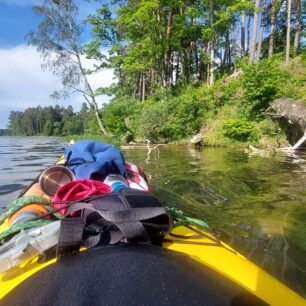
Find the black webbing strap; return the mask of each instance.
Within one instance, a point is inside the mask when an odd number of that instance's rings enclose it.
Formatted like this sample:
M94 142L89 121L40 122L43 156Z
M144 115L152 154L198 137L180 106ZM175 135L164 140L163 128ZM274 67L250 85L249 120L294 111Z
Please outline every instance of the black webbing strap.
M163 207L147 207L133 208L125 210L113 211L104 211L100 210L90 203L77 203L68 208L66 215L61 221L59 241L57 252L58 257L66 253L72 253L79 250L81 245L90 248L99 244L102 236L108 234L108 244L115 244L119 242L145 242L149 243L151 240L150 236L143 224L151 225L156 231L164 232L170 229L170 217L168 211ZM144 221L163 216L167 216L168 224L162 224L147 222ZM85 229L96 229L95 234L83 237L84 233L88 234ZM81 218L69 217L73 213L81 214Z
M84 224L82 218L65 218L61 220L59 238L59 240L57 248L57 256L58 258L65 254L72 254L78 251L81 245L83 238L83 234Z
M107 220L113 222L117 223L120 222L125 222L140 221L149 219L163 215L168 215L168 214L167 210L163 207L142 207L138 208L132 208L128 210L114 211L98 211L101 216Z

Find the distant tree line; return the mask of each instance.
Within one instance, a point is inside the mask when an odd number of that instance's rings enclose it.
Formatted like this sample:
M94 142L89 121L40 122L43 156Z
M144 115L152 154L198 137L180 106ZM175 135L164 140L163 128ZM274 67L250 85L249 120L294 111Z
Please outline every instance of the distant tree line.
M45 107L40 107L42 106L28 108L24 111L11 111L9 118L9 130L11 135L18 135L33 136L37 135L56 136L73 135L82 134L89 128L90 118L92 113L84 102L79 112L74 112L72 106L64 107L58 105Z
M11 130L9 129L0 129L0 136L7 136L11 135Z

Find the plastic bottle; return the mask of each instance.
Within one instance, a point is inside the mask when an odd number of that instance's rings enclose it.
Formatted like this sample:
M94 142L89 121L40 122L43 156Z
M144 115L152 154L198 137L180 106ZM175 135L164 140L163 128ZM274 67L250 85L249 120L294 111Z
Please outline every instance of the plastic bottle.
M121 189L128 188L128 185L125 179L125 178L120 175L114 174L110 174L105 178L104 183L111 187L113 192L115 193L120 191Z
M60 227L60 221L56 221L44 226L23 231L16 235L7 242L0 246L0 274L8 270L17 266L22 263L26 260L44 252L58 243Z

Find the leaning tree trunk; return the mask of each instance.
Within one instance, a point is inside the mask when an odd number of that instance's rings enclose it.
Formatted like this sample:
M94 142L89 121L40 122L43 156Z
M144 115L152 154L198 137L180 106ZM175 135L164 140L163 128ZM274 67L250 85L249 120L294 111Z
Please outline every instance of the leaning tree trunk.
M295 28L294 45L294 49L295 55L298 52L299 46L300 27L300 23L301 7L301 0L296 0L296 11Z
M264 26L265 21L266 5L266 0L263 0L262 10L261 17L260 29L258 45L257 54L257 61L259 61L261 53L262 42L263 38Z
M250 64L253 63L255 55L256 45L257 32L258 24L258 13L260 2L260 0L255 0L255 7L253 24L252 39L250 50L249 62Z
M291 18L291 0L286 0L288 1L287 8L287 27L286 44L286 63L290 62L289 61L290 55L290 42Z
M102 120L98 111L98 105L96 101L94 92L89 82L86 74L85 74L83 66L81 60L80 54L77 51L76 56L79 67L85 83L87 93L83 95L85 96L84 97L91 108L94 110L97 122L101 131L104 135L108 135L108 134L105 128Z
M271 14L270 29L269 44L268 55L269 57L273 55L274 43L275 29L276 11L276 0L272 0L271 5Z

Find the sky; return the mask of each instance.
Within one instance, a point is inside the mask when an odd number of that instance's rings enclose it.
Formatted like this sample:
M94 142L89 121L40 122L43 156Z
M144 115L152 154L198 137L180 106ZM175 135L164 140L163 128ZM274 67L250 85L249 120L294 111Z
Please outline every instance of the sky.
M54 101L50 96L54 91L62 89L61 81L50 72L41 70L42 59L40 55L33 46L28 46L26 42L26 34L30 31L35 31L39 21L38 17L33 13L32 8L34 4L42 4L44 0L0 0L0 109L0 128L6 128L8 124L8 118L11 111L21 111L29 107L54 105L57 104L64 106L72 105L75 111L79 110L81 105L84 100L82 96L78 94L71 95L68 99ZM93 88L110 85L115 82L112 70L105 70L89 77ZM80 9L83 18L94 11L95 7L95 3L87 4L82 1ZM105 96L101 96L98 101L100 106L110 99ZM90 39L89 33L85 33L84 39ZM93 63L85 61L89 66Z

